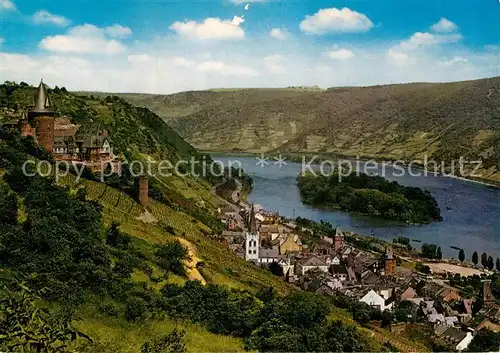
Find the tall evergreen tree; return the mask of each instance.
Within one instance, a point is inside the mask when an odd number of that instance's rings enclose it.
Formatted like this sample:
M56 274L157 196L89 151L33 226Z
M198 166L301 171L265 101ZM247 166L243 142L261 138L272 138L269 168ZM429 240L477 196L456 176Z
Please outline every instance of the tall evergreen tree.
M472 256L472 262L475 264L473 265L477 265L479 260L478 258L478 254L475 250Z
M481 263L484 268L487 268L488 264L488 256L487 254L483 252L481 256Z
M436 259L441 260L443 257L441 247L438 247L436 253Z
M463 263L465 259L465 253L463 249L460 249L459 254L458 256L460 261Z
M499 271L500 271L500 258L497 258L496 261L496 270Z
M494 261L492 256L490 256L489 255L488 260L487 266L489 270L493 270L494 266Z

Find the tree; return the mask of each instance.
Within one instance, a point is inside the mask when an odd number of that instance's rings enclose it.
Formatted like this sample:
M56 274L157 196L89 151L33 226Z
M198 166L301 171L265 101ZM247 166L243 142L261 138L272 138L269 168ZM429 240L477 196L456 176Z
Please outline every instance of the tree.
M496 261L496 270L499 271L500 271L500 258L497 258Z
M475 335L467 349L467 351L472 352L498 352L500 348L500 334L491 331L486 329L480 329Z
M489 270L493 270L494 266L494 261L492 256L489 256L487 260L487 267Z
M392 323L394 319L394 315L392 311L385 309L382 313L382 319L381 317L382 325L385 326L386 326Z
M441 260L443 256L442 253L441 247L438 247L436 253L436 259Z
M363 325L367 324L370 321L372 308L367 304L362 302L358 303L356 303L353 309L353 319L360 324Z
M396 307L393 311L394 315L394 319L398 322L413 322L414 317L413 313L414 311L414 306L412 302L408 301L401 301Z
M185 275L185 269L183 263L184 260L189 260L190 258L187 248L182 245L179 241L174 241L159 246L156 251L156 256L158 260L158 263L163 270L168 274L168 272L172 272L178 275Z
M106 235L106 243L109 245L119 249L125 250L129 248L129 245L131 240L130 236L127 235L120 232L119 227L119 223L115 221L113 221L111 227L107 230Z
M7 189L8 188L0 183L0 225L13 225L17 224L18 208L17 198L15 194Z
M478 254L475 250L472 256L472 261L474 264L475 265L479 264L478 263Z
M437 258L437 253L438 249L437 245L424 243L421 248L422 256L429 259L433 259Z
M458 257L461 262L463 263L465 259L465 253L463 249L460 249Z
M82 338L90 342L93 342L88 336L74 329L71 325L72 318L69 316L58 316L44 308L40 306L42 291L34 291L28 287L25 283L16 281L8 286L0 287L0 351L16 352L20 351L39 352L67 352L69 345L74 346L78 344L78 340Z
M151 342L145 342L141 348L141 353L186 353L187 350L183 341L185 335L185 331L183 330L174 329L173 331L166 335L161 336L157 338Z
M125 316L128 321L140 321L145 319L148 315L148 311L147 306L144 300L136 297L132 297L127 300L125 310Z
M420 272L427 274L430 274L431 272L431 270L429 266L424 264L420 262L417 262L415 266L415 269Z
M275 275L280 277L284 275L283 269L281 265L280 265L276 262L272 262L268 267L271 272Z
M481 263L484 268L487 268L488 264L488 256L487 254L483 252L481 256Z

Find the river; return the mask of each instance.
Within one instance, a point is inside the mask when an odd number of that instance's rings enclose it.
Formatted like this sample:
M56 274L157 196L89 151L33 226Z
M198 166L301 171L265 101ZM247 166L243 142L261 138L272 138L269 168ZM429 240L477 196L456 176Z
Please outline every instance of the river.
M440 245L445 256L458 258L458 251L449 247L454 246L463 248L468 262L475 250L480 254L484 252L500 258L500 189L468 181L430 174L418 176L412 176L407 173L402 176L393 176L391 165L386 167L385 177L390 180L394 180L403 185L417 187L430 191L439 204L443 221L424 225L410 225L339 211L313 208L302 204L295 177L303 170L303 164L287 162L280 167L271 162L265 166L257 165L255 157L212 155L213 159L221 162L227 167L231 161L235 167L237 160L254 181L254 188L248 198L249 202L261 205L267 210L277 211L282 215L290 218L300 216L317 221L324 220L334 225L340 225L343 229L365 235L372 235L388 241L400 236L421 240L421 243L412 242L413 246L418 248L425 242ZM380 163L371 173L380 172L382 167Z

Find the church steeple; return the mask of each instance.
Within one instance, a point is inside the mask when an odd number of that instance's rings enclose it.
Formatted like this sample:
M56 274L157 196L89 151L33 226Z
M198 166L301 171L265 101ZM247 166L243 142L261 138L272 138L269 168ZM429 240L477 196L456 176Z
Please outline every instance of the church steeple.
M36 93L34 97L35 103L34 107L32 111L38 113L50 113L54 112L52 111L50 102L48 94L46 90L42 79L40 83Z
M255 214L254 207L254 206L252 203L249 219L249 230L251 234L256 234L257 230Z

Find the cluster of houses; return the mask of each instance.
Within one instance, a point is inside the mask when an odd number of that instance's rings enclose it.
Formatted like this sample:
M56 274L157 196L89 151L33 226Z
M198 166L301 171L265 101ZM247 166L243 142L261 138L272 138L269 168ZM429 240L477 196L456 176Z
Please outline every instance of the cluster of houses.
M496 332L500 332L500 311L496 304L488 281L484 282L483 295L479 300L462 298L459 289L407 268L396 266L396 257L391 247L387 246L382 256L378 253L359 249L345 241L345 236L351 234L343 231L337 226L330 236L324 236L309 247L302 243L300 237L307 229L300 227L292 221L285 222L278 214L266 212L253 206L238 213L231 210L221 213L221 219L227 224L227 230L222 235L224 244L230 249L246 260L261 266L268 266L272 263L277 263L281 267L283 279L304 289L331 296L341 295L366 304L382 312L386 310L393 311L403 302L411 303L413 311L407 322L432 327L435 336L459 351L465 350L472 340L475 332L485 327Z

